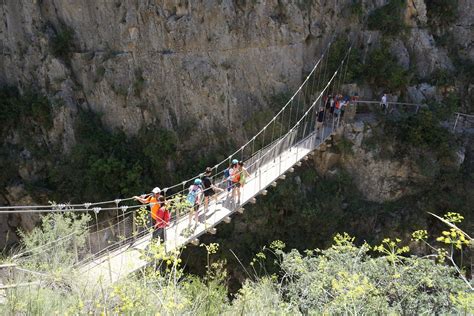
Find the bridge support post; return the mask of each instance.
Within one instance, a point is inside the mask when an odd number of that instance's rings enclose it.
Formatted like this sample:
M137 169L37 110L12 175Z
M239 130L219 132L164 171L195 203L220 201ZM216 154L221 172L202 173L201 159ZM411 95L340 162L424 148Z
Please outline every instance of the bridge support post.
M453 128L453 131L454 133L459 119L460 115L458 112L456 118Z
M74 233L72 238L72 242L74 254L75 256L75 262L77 263L79 261L78 254L77 244L76 237L75 233Z
M207 232L213 235L216 234L217 231L215 227L212 227L208 229Z
M134 210L132 214L133 218L132 216L132 235L135 236L136 236L137 232L136 217L136 211Z
M113 283L112 273L111 266L111 262L110 253L111 252L107 251L107 258L108 268L110 283Z
M279 173L277 174L281 174L281 168L282 158L280 153L279 158Z

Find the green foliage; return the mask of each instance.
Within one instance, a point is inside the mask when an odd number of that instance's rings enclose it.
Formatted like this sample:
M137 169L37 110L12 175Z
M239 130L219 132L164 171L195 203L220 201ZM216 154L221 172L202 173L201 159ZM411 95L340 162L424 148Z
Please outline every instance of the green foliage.
M386 89L390 91L397 91L402 90L409 84L410 80L409 73L399 66L396 59L391 54L386 43L382 43L381 47L372 51L368 56L368 60L364 67L364 77L368 83L374 87Z
M328 54L327 67L324 71L328 76L332 76L332 75L338 68L344 58L345 57L350 46L350 39L344 36L339 36L334 42L331 46ZM360 80L363 73L363 66L361 62L361 56L359 51L357 48L353 47L347 60L343 67L340 68L339 73L342 73L344 83L353 83L354 81L358 82Z
M346 138L344 136L343 138L337 141L335 145L335 148L337 152L345 155L352 155L353 153L353 148L352 150L353 143Z
M96 72L96 78L93 80L96 82L100 82L104 76L106 71L105 67L101 65L102 66L97 67Z
M457 147L454 142L453 136L444 128L440 125L440 121L436 111L425 109L421 109L418 114L403 116L399 118L388 119L385 123L384 130L388 137L397 141L396 150L397 154L405 155L416 151L421 154L430 152L430 150L435 152L437 156L437 160L448 160L452 159L453 149ZM439 111L444 111L444 109Z
M19 130L27 135L33 129L33 125L37 125L46 129L51 128L53 123L53 116L51 104L48 99L44 95L28 90L21 96L17 88L11 87L2 87L0 90L0 130L2 135L10 129L15 129Z
M226 310L225 315L299 315L300 313L295 305L282 300L281 291L281 287L268 277L264 277L257 282L247 281L239 291L231 305Z
M55 57L60 58L67 60L72 49L73 48L74 30L68 26L62 25L60 29L56 33L50 42L50 46L51 52Z
M55 277L44 279L40 285L33 285L9 289L6 294L7 298L6 303L0 305L0 314L43 314L47 315L62 314L165 314L212 315L221 314L228 304L226 289L223 282L222 274L217 271L213 271L214 278L208 278L205 283L201 278L190 275L184 275L180 265L179 250L166 254L163 245L154 241L143 252L143 259L150 261L150 266L111 286L103 286L100 280L97 284L93 284L88 280L84 280L82 275L76 270L68 270L68 277L57 278L57 273L53 271ZM70 227L69 232L75 230Z
M133 87L134 95L138 97L140 96L142 91L144 88L145 84L145 80L143 76L143 72L142 69L138 69L136 70L135 71L135 79L133 83Z
M287 91L285 92L281 92L270 96L268 102L271 109L275 112L282 108L285 104L289 101L293 94L292 92Z
M41 226L35 228L29 232L19 231L23 247L22 252L26 253L27 256L23 266L36 271L43 271L56 274L60 274L68 271L76 259L73 249L77 249L79 253L85 245L87 234L87 225L91 218L88 214L77 215L76 213L51 213L42 217L41 222Z
M363 4L362 1L358 0L353 0L351 4L350 5L350 11L352 16L357 17L357 19L359 19L363 16L364 12Z
M54 190L57 199L63 201L69 197L79 200L99 200L105 198L136 194L145 190L149 187L173 179L171 175L165 172L167 159L171 159L175 156L176 142L174 135L168 131L155 128L143 128L136 137L129 138L122 132L110 132L104 128L99 117L91 112L81 112L75 124L76 138L77 143L68 156L62 159L55 169L50 170L49 179L49 184Z
M390 35L394 36L398 35L403 32L406 28L402 14L407 2L403 0L390 0L387 4L381 7L376 9L369 15L368 21L368 26L369 30L379 30L385 35Z
M392 252L387 253L387 257L373 258L368 255L369 246L365 245L359 248L353 245L351 241L346 239L345 244L337 244L327 250L306 252L307 256L302 256L298 251L293 251L283 256L281 266L287 279L283 293L285 293L284 300L297 305L304 314L344 314L348 313L363 314L395 314L452 313L456 312L458 307L447 300L449 296L466 290L465 285L456 276L453 268L437 264L430 260L413 257L401 257L396 261L386 259L392 256Z
M427 0L426 2L428 22L429 26L433 29L435 29L438 27L444 27L448 26L456 21L458 14L458 0Z
M449 86L454 85L455 81L455 78L453 74L449 71L445 69L439 69L432 73L432 74L430 78L430 83L435 86Z
M254 263L269 261L278 266L278 274L269 275L265 270L262 278L256 273L247 280L230 303L227 297L224 262L212 262L211 257L218 253L218 244L212 243L204 246L208 257L207 273L205 279L185 274L181 266L180 251L176 250L166 254L163 244L154 241L142 253L141 259L150 262L148 267L109 287L92 284L74 270L64 269L69 263L64 244L59 253L54 252L49 255L56 258L62 254L66 261L54 264L53 276L41 284L6 290L6 303L0 305L0 313L5 314L55 314L59 313L76 314L151 314L229 315L308 314L424 314L429 313L452 314L470 310L474 300L467 284L459 278L455 269L426 258L407 256L408 246L399 246L400 240L385 239L380 246L373 247L382 256L370 256L371 247L366 243L359 247L354 244L355 239L346 233L335 235L333 245L325 250L306 250L304 256L296 250L284 253L285 243L277 240L257 254ZM73 232L80 236L88 217L79 218L69 215L56 214L44 218L42 228L29 235L25 235L25 244L33 250L41 239L41 245L48 245L59 236ZM446 217L449 221L458 222L463 218L459 214L450 212ZM427 234L420 231L413 233L426 243ZM456 243L464 235L456 233ZM33 263L36 257L30 257L27 262ZM83 238L79 245L85 243Z
M31 156L40 161L46 158L49 154L44 141L44 135L53 125L53 109L51 104L45 96L31 90L27 90L21 95L17 88L5 86L0 88L0 135L3 139L0 149L0 164L2 167L2 171L0 175L0 190L6 187L9 182L16 181L20 153L26 149ZM20 138L20 144L9 144L8 141L13 135Z

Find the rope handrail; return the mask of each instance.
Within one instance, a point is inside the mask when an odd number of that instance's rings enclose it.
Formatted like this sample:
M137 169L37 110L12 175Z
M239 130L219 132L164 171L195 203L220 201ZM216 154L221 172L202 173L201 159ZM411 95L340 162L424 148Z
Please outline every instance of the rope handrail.
M454 113L457 115L462 116L470 118L474 118L474 114L469 114L457 112Z
M422 103L419 104L415 103L397 102L395 101L387 101L387 104L403 105L412 106L425 106L428 104ZM353 103L358 103L375 104L379 104L383 103L381 101L367 100L351 100L348 102Z

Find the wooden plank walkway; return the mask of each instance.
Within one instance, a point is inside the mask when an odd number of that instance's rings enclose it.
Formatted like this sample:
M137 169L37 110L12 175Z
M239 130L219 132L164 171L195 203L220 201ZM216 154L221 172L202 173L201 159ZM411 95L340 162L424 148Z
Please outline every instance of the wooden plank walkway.
M188 216L178 219L165 231L166 241L165 248L167 252L185 245L201 235L207 233L209 229L217 225L239 210L244 205L249 202L289 170L297 163L317 148L327 139L331 136L332 128L324 128L319 139L314 132L296 144L276 155L276 148L273 156L262 153L261 155L269 159L262 159L262 164L254 167L245 185L241 190L241 202L238 206L226 192L221 194L218 198L217 204L211 202L205 215L201 207L199 214L201 222L196 225L191 235L187 237L183 233L188 227ZM149 264L142 258L142 254L150 244L152 236L149 232L146 236L139 238L133 242L85 264L78 269L84 277L84 281L94 284L99 282L103 285L111 284Z

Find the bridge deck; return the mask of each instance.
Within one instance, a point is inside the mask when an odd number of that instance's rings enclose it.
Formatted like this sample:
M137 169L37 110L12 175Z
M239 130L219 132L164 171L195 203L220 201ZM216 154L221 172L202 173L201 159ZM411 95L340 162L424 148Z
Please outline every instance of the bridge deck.
M245 185L241 190L241 202L238 206L226 192L219 195L217 204L211 202L205 215L201 207L199 214L200 222L196 226L189 237L182 233L188 229L188 216L178 219L165 231L166 251L170 251L188 243L192 240L207 232L211 228L215 226L238 210L241 206L249 202L263 190L270 185L302 159L330 137L332 130L324 127L320 140L314 132L298 143L276 156L269 159L250 174ZM147 265L147 261L143 260L142 255L150 243L153 235L149 234L135 241L90 262L80 268L85 281L95 282L99 281L103 284L113 283Z

